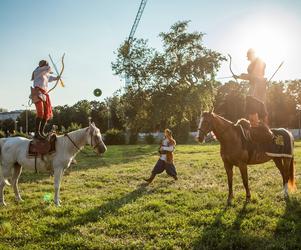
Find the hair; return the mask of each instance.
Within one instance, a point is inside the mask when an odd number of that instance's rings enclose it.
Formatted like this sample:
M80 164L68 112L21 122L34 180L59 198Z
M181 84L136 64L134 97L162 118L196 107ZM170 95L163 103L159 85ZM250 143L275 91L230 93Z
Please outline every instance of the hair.
M253 48L249 48L251 49L248 49L247 54L254 54L255 56L256 53L254 49Z
M39 63L39 67L48 66L49 66L48 62L45 60L41 60Z
M172 144L176 145L176 141L174 139L172 135L172 131L170 129L166 128L164 131L164 132L167 136L167 138Z
M41 60L38 65L38 67L50 66L49 65L49 63L45 60ZM35 80L34 79L34 72L33 72L31 77L31 81Z

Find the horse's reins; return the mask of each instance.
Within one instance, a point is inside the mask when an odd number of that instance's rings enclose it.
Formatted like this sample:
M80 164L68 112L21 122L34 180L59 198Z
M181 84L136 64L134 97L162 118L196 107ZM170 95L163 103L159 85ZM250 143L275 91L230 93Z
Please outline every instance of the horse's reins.
M207 132L205 131L200 127L199 129L198 127L198 131L202 132L204 135L205 136L210 132L212 131L215 135L216 137L216 133L213 132L213 129L211 129L211 130ZM228 128L231 128L229 127L226 128L219 133L220 138L222 136L223 136L224 133L227 132ZM212 125L211 126L212 128Z
M64 136L66 136L71 142L74 146L76 148L80 151L82 150L78 147L78 146L72 139L67 132L66 134L65 132ZM94 134L90 133L91 137L91 146L93 149L94 152L95 150L95 148L100 145L101 141L99 140L100 141L93 146L93 135ZM81 153L83 153L87 155L88 155L87 153L83 152Z

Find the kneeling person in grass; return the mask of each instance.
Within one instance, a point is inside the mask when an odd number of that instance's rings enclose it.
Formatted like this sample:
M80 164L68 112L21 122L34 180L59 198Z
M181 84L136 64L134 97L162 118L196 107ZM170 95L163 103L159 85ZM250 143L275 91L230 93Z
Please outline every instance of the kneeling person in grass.
M154 179L156 175L161 173L165 170L167 174L171 176L176 180L178 179L176 169L174 165L173 156L173 152L175 148L176 142L172 137L172 133L169 129L165 129L164 134L165 136L161 143L159 150L160 157L153 169L151 175L148 179L143 179L150 184Z

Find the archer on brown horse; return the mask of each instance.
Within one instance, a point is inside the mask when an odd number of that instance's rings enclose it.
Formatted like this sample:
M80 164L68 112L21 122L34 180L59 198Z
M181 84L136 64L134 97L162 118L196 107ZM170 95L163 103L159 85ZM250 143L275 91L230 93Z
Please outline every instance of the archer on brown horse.
M264 163L272 159L275 163L280 172L283 179L283 188L285 197L288 197L288 189L292 190L296 189L295 178L295 171L293 153L293 139L289 131L282 129L290 138L292 153L291 155L283 155L276 157L270 156L263 150L254 150L250 151L246 144L242 134L243 134L241 126L239 124L235 124L216 114L211 112L205 112L201 117L199 125L197 139L198 137L199 142L203 142L206 135L212 131L220 143L220 152L228 178L228 184L229 192L227 201L230 205L233 198L233 166L239 167L246 193L246 202L250 201L251 196L248 183L248 176L247 165L252 165Z

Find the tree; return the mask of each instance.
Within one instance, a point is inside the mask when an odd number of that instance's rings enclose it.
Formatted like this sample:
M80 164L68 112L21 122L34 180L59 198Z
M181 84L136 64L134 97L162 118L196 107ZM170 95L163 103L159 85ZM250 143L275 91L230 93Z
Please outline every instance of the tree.
M28 120L28 132L34 131L35 127L35 119L36 115L34 111L29 110L25 111L24 111L19 115L21 116L17 119L18 121L18 125L22 127L24 132L26 128L26 113L27 111Z
M278 82L273 85L272 83L268 89L267 96L267 109L268 109L270 125L273 127L292 127L293 122L296 116L296 100L290 96L288 92L285 91L286 87L284 82Z
M240 84L234 81L230 81L222 85L218 88L216 97L215 98L215 103L214 108L215 112L232 121L235 122L239 119L245 117L245 100L247 92L248 87L248 83L244 82Z
M226 59L221 54L206 48L203 44L203 38L204 34L199 32L187 32L189 21L184 21L173 24L169 31L160 33L163 44L163 52L148 47L147 41L140 39L133 40L130 46L125 43L118 49L116 61L112 63L112 69L115 74L120 76L127 75L131 76L132 82L126 89L124 94L120 98L125 110L127 123L130 128L137 131L145 130L150 131L167 127L181 130L186 123L196 126L196 120L202 109L208 109L213 103L216 86L215 75L220 65L221 61Z

